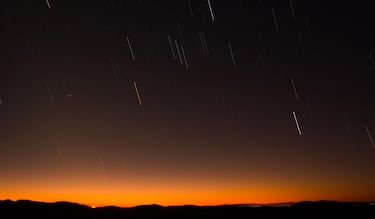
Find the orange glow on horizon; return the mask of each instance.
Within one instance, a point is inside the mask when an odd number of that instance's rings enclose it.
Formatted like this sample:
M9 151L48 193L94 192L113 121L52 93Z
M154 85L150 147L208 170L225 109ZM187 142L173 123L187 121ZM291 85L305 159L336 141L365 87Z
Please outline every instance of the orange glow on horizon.
M326 176L318 177L313 174L286 172L281 173L269 171L254 171L249 174L244 171L240 172L233 172L223 169L219 172L198 173L174 172L161 172L154 173L134 171L134 174L130 171L125 174L115 172L104 176L97 172L84 171L72 168L64 171L40 175L25 175L5 178L0 184L0 199L18 200L23 199L46 202L67 201L86 205L92 207L112 206L125 207L131 207L139 205L157 204L162 206L183 205L211 205L234 204L267 204L306 201L328 200L345 201L375 201L374 179L365 181L356 177L348 178L338 173L333 177Z
M9 188L5 191L0 191L0 198L13 200L24 199L46 202L67 201L82 204L93 207L91 208L106 206L131 207L139 205L156 204L164 206L193 204L191 205L210 205L233 204L267 204L289 202L326 200L349 201L371 201L371 194L367 194L365 190L357 191L357 196L343 196L345 188L340 188L334 189L330 188L326 191L318 186L310 189L283 186L275 187L260 186L255 185L251 187L226 188L226 189L202 187L200 188L167 188L161 187L155 188L132 188L128 190L117 187L82 187L78 186L75 188L70 187L62 188L41 188L33 190L20 190L16 188Z

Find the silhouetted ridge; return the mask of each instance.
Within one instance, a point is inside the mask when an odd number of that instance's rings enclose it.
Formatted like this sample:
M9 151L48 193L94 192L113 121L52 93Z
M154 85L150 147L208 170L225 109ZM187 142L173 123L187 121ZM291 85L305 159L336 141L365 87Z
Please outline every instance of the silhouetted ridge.
M140 205L132 208L141 209L159 209L164 207L156 204L151 204L153 205Z
M145 205L128 208L123 208L111 206L96 208L91 208L87 206L68 202L57 202L53 203L35 202L26 200L13 201L9 200L0 201L0 217L7 216L13 218L101 218L105 219L118 218L144 219L148 218L159 219L170 219L178 218L182 219L211 218L217 219L222 218L234 219L239 218L302 218L310 217L315 218L322 218L327 217L327 214L331 214L337 217L355 213L357 215L374 215L375 210L375 206L368 202L360 202L352 203L348 202L322 201L313 202L307 201L296 203L290 206L270 206L252 207L246 204L211 206L197 206L193 205L173 206L164 207L156 204L150 205Z

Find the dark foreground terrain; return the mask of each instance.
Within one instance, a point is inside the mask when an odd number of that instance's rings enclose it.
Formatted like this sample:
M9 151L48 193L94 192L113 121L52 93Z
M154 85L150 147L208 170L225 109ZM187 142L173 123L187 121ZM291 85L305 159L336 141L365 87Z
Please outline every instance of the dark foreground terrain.
M352 203L327 201L311 202L302 202L293 204L289 206L279 207L266 206L260 207L251 207L247 205L198 206L180 206L164 207L156 205L151 205L128 208L109 207L93 208L86 206L67 202L47 203L28 201L24 200L16 201L5 200L0 202L0 218L110 218L133 218L137 219L150 218L158 219L177 218L250 218L325 218L375 218L375 205L371 203Z

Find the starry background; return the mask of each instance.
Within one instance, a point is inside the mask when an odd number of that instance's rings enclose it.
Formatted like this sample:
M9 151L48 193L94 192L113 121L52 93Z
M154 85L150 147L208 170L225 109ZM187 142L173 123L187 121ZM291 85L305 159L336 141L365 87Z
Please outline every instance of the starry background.
M274 0L177 0L48 0L1 0L0 6L0 199L28 199L44 201L64 200L93 205L111 205L128 206L153 203L166 205L185 204L264 203L327 199L345 201L375 201L375 106L374 102L375 86L375 32L372 23L374 5L367 1L345 3L340 1ZM137 99L136 83L141 102ZM302 130L299 134L296 121Z

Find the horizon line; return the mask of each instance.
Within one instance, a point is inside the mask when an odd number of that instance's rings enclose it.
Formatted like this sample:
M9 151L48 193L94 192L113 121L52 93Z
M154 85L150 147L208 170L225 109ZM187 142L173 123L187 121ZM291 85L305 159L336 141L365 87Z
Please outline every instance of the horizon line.
M166 208L169 207L182 207L187 206L202 207L213 207L228 206L251 207L289 207L295 204L307 202L317 203L318 202L326 202L349 203L367 203L371 205L375 205L375 200L371 201L350 201L328 200L310 200L292 201L268 203L242 203L220 204L210 204L206 205L192 204L187 204L165 205L154 203L143 204L128 206L110 205L112 204L106 205L93 205L82 203L70 201L62 201L64 200L56 201L41 201L26 199L19 199L15 200L9 199L2 199L0 202L5 201L18 202L25 201L37 203L48 204L66 203L79 205L88 207L89 208L104 208L108 207L123 208L133 208L147 206L157 206Z

